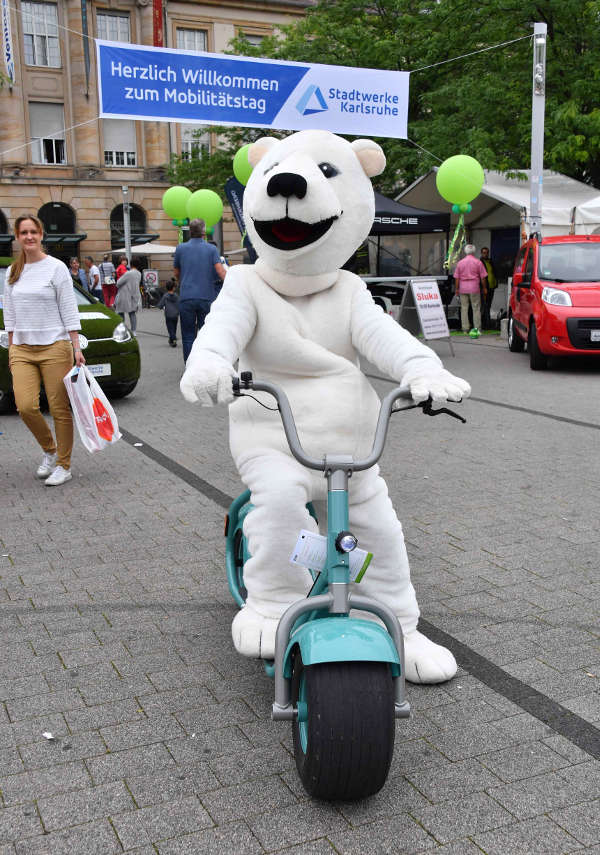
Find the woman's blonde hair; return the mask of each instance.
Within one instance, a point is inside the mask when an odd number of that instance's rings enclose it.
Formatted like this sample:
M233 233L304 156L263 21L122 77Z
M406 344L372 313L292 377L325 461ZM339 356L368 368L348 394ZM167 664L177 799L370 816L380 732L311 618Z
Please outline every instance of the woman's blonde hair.
M20 277L23 271L24 266L26 262L26 256L22 247L16 260L11 266L9 278L9 284L14 284ZM37 217L31 214L25 214L18 217L15 222L14 227L15 235L18 240L18 235L21 224L27 220L31 220L35 225L37 229L43 236L44 228L42 221Z

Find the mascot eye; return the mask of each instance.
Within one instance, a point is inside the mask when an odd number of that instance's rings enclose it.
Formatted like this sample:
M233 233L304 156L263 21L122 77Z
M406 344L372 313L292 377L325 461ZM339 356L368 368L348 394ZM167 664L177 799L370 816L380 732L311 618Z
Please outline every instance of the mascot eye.
M339 174L338 170L334 166L327 162L323 162L318 165L323 174L327 178L331 178Z
M263 175L265 175L278 165L277 161L276 163L274 163L269 166L264 170Z

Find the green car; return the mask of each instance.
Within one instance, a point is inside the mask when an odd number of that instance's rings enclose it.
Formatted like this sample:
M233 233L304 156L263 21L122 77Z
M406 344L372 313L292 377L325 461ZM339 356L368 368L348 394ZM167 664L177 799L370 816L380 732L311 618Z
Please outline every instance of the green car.
M126 396L136 387L140 374L140 355L138 342L123 322L120 315L97 300L86 291L74 284L74 291L81 319L80 345L83 351L88 369L93 374L108 397L117 398ZM14 408L14 400L12 392L12 379L8 365L8 334L4 329L3 311L2 311L6 269L0 267L0 412L7 412Z

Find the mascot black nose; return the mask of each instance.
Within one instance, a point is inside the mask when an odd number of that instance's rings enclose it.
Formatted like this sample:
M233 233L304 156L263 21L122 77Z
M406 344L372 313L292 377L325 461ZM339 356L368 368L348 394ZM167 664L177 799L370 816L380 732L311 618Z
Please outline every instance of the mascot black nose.
M307 189L307 181L299 174L283 172L272 176L267 185L267 192L270 197L281 195L287 198L295 196L301 200L305 197Z

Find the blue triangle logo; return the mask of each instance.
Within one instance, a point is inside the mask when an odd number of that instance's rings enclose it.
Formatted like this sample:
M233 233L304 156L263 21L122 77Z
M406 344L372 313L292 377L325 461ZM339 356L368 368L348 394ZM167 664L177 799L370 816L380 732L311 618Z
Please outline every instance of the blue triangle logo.
M305 116L329 110L327 104L321 91L315 84L308 86L306 90L297 103L296 108L301 114Z

